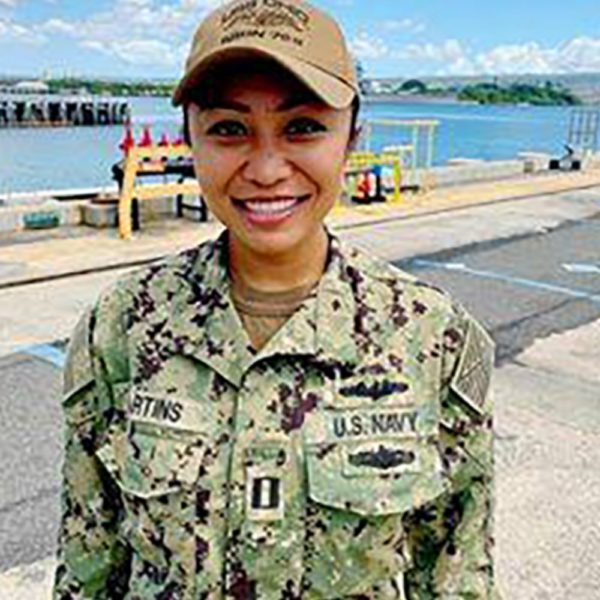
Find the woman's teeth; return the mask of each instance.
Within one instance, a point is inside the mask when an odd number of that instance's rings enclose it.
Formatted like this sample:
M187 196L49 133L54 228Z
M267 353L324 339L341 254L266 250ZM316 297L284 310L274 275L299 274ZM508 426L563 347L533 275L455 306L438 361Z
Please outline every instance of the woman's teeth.
M291 198L289 199L285 199L257 201L248 201L244 203L244 208L254 213L263 214L273 214L285 212L291 209L299 202L299 198Z

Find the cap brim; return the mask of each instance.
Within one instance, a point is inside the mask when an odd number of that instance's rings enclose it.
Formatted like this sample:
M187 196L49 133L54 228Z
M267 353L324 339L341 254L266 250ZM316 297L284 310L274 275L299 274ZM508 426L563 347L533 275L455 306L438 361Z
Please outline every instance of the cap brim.
M179 83L172 97L173 106L181 106L192 89L199 85L205 73L220 64L233 60L261 56L271 58L289 71L310 89L328 105L337 109L342 109L350 106L357 93L356 89L340 79L305 61L285 55L263 47L246 44L217 50L203 57L197 64L190 67L187 73Z

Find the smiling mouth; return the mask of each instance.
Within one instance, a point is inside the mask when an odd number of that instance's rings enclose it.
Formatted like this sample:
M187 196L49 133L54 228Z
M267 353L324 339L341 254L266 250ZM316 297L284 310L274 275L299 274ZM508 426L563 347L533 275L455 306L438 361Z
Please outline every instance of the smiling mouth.
M255 199L251 200L244 200L233 198L234 205L240 209L252 215L261 216L270 216L285 215L310 198L310 194L305 195Z

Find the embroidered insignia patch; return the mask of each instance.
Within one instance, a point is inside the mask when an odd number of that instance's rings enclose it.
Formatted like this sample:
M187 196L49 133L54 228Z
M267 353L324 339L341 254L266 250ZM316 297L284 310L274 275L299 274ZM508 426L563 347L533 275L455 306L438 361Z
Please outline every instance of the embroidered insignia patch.
M348 459L351 465L356 466L365 466L384 471L399 466L413 463L416 458L415 453L411 451L389 449L381 444L376 450L368 451L364 451L349 455Z
M342 471L345 477L384 477L418 473L427 468L430 453L429 448L433 448L424 441L414 440L389 440L366 440L358 442L351 442L340 444L338 448L338 453L342 466Z
M284 509L283 482L281 478L272 476L255 475L249 472L247 481L246 494L246 507L247 516L250 521L278 521L284 518Z
M251 507L254 510L270 510L277 509L281 502L281 479L270 477L260 477L252 480Z
M494 359L494 343L482 327L474 321L470 321L463 350L458 367L452 380L450 386L470 407L479 413L482 412L489 389Z
M263 445L259 444L246 449L246 516L249 521L263 522L281 521L284 517L286 488L285 484L286 470L288 466L287 452L284 445L275 444L271 445L267 444Z

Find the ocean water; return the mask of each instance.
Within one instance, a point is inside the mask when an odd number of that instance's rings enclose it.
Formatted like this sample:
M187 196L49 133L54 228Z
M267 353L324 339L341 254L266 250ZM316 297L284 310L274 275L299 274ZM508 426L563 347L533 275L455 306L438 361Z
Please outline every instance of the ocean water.
M520 151L537 151L560 155L566 138L570 109L559 107L510 107L433 103L378 103L365 105L361 116L376 119L437 119L440 123L435 136L433 163L439 166L451 158L506 159L515 158ZM0 129L0 198L14 192L48 189L84 188L111 185L110 166L122 156L118 147L123 134L122 126L110 127L40 129ZM176 136L181 126L181 112L171 107L167 98L135 98L131 100L135 130L139 139L143 125L150 124L156 140L164 131L171 137ZM373 134L373 148L378 149L386 145L409 143L411 138L408 130L375 127Z

